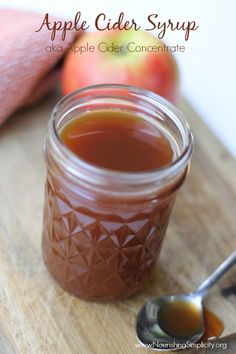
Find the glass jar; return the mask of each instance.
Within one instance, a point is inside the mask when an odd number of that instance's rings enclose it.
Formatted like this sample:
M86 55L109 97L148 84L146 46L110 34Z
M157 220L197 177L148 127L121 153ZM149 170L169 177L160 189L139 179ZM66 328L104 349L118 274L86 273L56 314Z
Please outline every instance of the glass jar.
M177 191L185 179L193 147L193 139L188 125L180 112L166 100L155 94L135 87L108 84L88 87L77 91L65 97L56 105L49 123L45 143L45 157L47 168L43 233L43 255L46 266L53 277L64 289L84 299L99 301L112 301L126 298L137 292L148 279L155 266L166 230ZM171 165L148 172L119 172L97 167L84 161L70 151L60 139L60 131L69 121L85 112L99 109L124 110L133 113L159 127L168 138L173 149L174 159Z

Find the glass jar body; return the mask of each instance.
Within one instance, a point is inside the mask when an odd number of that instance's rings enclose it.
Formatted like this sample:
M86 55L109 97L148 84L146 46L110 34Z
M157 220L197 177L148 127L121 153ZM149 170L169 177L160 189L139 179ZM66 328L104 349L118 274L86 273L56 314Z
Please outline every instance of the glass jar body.
M49 129L46 137L45 150L47 169L45 196L43 235L43 255L46 266L53 277L64 289L84 299L98 301L115 301L131 296L139 290L148 279L154 268L160 251L177 191L184 181L188 167L189 159L171 171L162 171L163 175L147 174L129 175L116 173L87 166L84 162L78 161L58 142L56 134L65 123L68 109L68 99L57 110L52 119L54 123ZM115 87L116 95L112 92L113 102L109 99L111 109L128 109L130 87L105 86L105 97ZM88 98L82 90L83 101L89 102L90 109L97 91L96 86ZM98 94L103 98L99 106L95 105L95 109L106 107L104 95ZM134 111L138 114L140 107L140 96L137 102L131 104L135 107ZM123 104L121 108L120 90L127 90L126 97L122 92ZM81 107L79 97L77 97L77 108ZM145 96L146 92L141 92Z
M146 281L154 268L159 254L168 223L175 197L175 192L160 199L155 204L143 203L141 209L138 201L129 204L122 200L121 209L117 210L111 200L106 210L95 201L96 207L89 206L77 196L72 193L54 177L48 172L46 184L44 218L43 247L44 260L51 274L64 289L80 297L91 300L110 301L121 299L130 296L138 291Z

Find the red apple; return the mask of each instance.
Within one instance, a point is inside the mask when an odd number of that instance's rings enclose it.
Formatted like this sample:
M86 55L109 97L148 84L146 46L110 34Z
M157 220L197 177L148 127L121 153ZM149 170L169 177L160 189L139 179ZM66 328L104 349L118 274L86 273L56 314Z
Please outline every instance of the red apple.
M155 92L169 100L175 103L178 95L178 72L175 60L170 52L160 50L155 52L155 47L164 48L164 44L150 33L142 31L98 31L91 33L87 33L80 37L68 52L64 64L62 72L62 93L67 94L79 88L95 84L108 83L117 83L137 86ZM149 52L145 50L149 47Z

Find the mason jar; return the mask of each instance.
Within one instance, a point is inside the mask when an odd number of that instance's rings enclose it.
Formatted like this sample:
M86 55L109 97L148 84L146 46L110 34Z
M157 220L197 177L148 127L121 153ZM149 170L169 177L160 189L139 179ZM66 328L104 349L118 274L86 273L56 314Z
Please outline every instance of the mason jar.
M44 261L53 278L66 290L84 299L98 301L115 301L131 296L139 290L148 280L155 266L167 228L177 191L184 182L188 169L193 147L193 139L189 126L180 111L167 101L154 93L139 88L122 85L105 84L83 88L65 97L56 105L48 125L44 148L47 171L46 181L42 246ZM67 148L60 137L60 132L67 123L85 113L104 109L129 112L139 116L160 129L168 139L173 150L173 161L167 166L154 170L142 172L120 172L99 167L84 161Z

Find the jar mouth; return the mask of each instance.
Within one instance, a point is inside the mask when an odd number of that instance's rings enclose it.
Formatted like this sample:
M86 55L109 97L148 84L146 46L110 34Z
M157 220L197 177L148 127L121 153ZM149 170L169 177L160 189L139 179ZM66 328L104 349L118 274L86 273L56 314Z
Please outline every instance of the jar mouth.
M100 84L85 87L75 91L62 98L56 105L53 111L48 127L49 141L57 155L59 162L67 172L77 178L81 178L94 183L96 177L96 183L102 184L103 178L105 177L110 179L110 181L123 180L125 183L138 184L142 181L147 183L153 181L160 181L182 169L186 168L188 162L192 154L193 148L193 136L186 120L182 113L171 103L162 97L153 92L136 87L127 85L115 84ZM143 104L147 114L151 114L155 119L155 110L160 115L162 119L169 119L172 123L176 125L182 140L181 146L177 157L169 164L160 168L146 171L119 171L98 166L84 160L70 150L64 143L60 137L60 123L65 116L69 115L75 110L75 106L83 107L86 112L86 102L89 100L95 100L100 103L103 108L105 104L105 99L107 104L114 99L118 101L126 101L133 104ZM78 109L78 116L81 111Z

